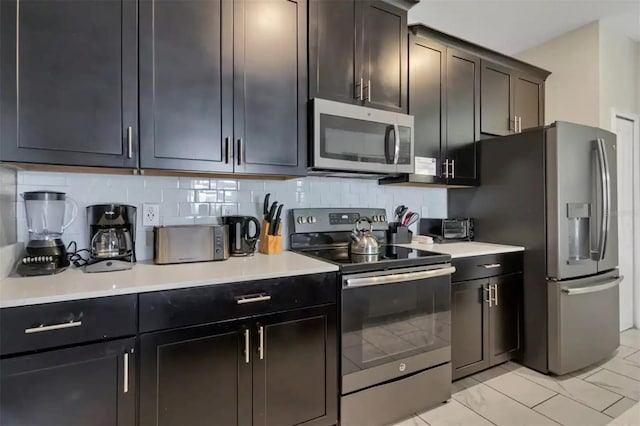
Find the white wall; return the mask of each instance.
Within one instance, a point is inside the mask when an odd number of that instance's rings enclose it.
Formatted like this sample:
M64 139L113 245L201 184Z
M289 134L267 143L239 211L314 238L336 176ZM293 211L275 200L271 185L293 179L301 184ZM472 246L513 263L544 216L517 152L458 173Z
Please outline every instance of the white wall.
M546 83L545 102L545 120L546 124L559 120L568 121L589 125L598 126L600 122L599 63L599 22L594 22L516 55L520 59L548 70L552 72Z
M625 112L638 113L638 86L640 82L640 71L638 53L638 43L621 34L618 34L616 30L607 26L601 26L599 41L599 81L600 103L600 127L611 131L612 123L612 109Z
M427 217L446 217L446 189L379 186L376 180L329 178L310 177L285 181L248 180L134 176L18 171L18 193L37 190L51 190L65 192L79 203L81 213L62 238L66 243L76 240L79 247L88 247L85 210L88 205L108 202L129 203L141 209L143 203L155 203L160 204L161 225L204 223L217 223L223 205L240 214L261 217L262 202L266 193L271 193L271 202L278 201L285 204L283 216L292 208L307 207L368 207L385 208L389 217L398 204L403 204ZM151 229L143 229L141 217L138 213L138 231L136 235L136 254L139 259L149 259L153 257ZM18 222L18 240L27 241L28 235L24 210L24 203L18 200L17 210ZM286 220L283 229L283 235L287 236Z

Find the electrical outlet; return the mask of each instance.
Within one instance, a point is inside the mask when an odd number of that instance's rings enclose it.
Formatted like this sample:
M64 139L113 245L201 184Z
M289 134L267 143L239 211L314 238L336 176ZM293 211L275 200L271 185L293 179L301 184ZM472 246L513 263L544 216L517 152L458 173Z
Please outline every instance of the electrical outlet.
M159 204L143 204L143 226L147 227L158 226L160 225L159 208Z
M222 205L221 208L221 216L233 216L238 214L237 206L235 205Z

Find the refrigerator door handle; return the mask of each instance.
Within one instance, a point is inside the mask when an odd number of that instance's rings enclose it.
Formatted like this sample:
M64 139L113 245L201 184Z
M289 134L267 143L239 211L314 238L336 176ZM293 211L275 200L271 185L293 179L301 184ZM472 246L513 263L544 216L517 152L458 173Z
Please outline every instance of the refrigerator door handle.
M604 212L603 217L605 223L604 227L605 231L603 248L601 252L601 259L605 258L609 239L611 208L611 181L610 166L604 138L601 138L601 143L604 162L605 168L605 179L606 189L605 208Z
M563 287L562 292L570 296L575 295L594 293L606 290L614 287L620 284L624 277L625 276L618 276L612 281L600 284L582 287L577 288Z
M600 225L600 230L598 240L598 248L597 253L599 257L595 260L603 260L605 248L606 243L607 225L608 216L607 211L607 204L608 192L607 187L609 179L607 177L605 159L604 141L598 137L597 142L597 154L600 176L600 189L602 208L602 215Z

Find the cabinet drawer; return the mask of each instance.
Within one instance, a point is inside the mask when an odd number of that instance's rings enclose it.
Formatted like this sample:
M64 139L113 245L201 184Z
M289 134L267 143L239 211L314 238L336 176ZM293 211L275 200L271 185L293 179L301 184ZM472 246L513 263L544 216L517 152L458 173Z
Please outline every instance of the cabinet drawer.
M337 292L337 274L331 273L236 283L225 284L140 294L139 320L141 333L158 330L246 317L336 302Z
M124 336L135 335L137 330L136 316L137 308L137 295L125 295L46 304L0 309L0 356L16 353L107 339Z
M486 255L452 259L452 265L456 267L456 271L452 276L452 282L457 282L490 277L518 272L521 272L523 267L523 252L513 252L511 253L506 253Z

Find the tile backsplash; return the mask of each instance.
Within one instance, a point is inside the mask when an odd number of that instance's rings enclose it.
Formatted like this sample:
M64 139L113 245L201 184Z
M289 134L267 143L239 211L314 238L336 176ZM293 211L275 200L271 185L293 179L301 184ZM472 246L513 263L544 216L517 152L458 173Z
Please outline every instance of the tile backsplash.
M288 210L292 208L311 207L385 207L390 218L397 204L403 204L427 217L446 217L446 189L387 186L379 186L376 180L312 177L283 181L220 179L201 178L94 174L18 171L18 194L28 191L49 190L64 192L76 201L80 207L78 216L62 237L66 243L76 240L79 248L88 246L85 206L109 202L130 204L138 207L136 242L136 254L139 259L151 259L153 255L151 228L142 228L141 210L143 203L160 204L160 223L164 225L206 223L218 223L218 218L224 214L238 214L262 217L262 203L266 193L271 193L271 200L285 204L283 215L283 234L287 237ZM28 234L23 199L18 195L17 211L18 241L28 241Z

